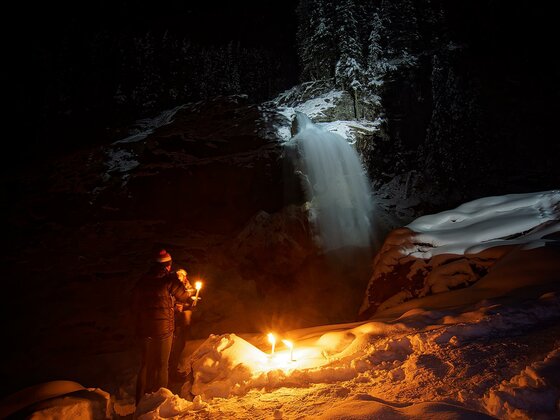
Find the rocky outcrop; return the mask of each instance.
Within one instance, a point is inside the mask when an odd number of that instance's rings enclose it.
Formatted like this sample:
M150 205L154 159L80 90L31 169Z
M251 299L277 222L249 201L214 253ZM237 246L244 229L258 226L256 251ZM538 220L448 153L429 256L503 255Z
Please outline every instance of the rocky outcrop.
M501 271L521 257L511 258L510 255L520 255L525 251L545 246L557 248L560 229L560 196L557 191L529 194L514 194L507 196L476 200L452 210L419 218L407 226L393 230L388 236L373 261L373 273L368 285L360 313L364 319L409 300L472 286L486 277L495 275L494 267L499 265Z
M96 202L114 202L122 215L187 223L192 227L221 231L239 229L259 210L274 212L283 206L281 148L277 142L259 137L256 125L259 111L242 97L229 97L187 106L177 112L172 123L157 130L144 141L137 142L115 143L105 151L109 156L125 150L139 165L127 172L112 171L104 189L96 196Z
M365 319L373 315L376 311L385 309L411 299L469 286L479 280L498 259L509 250L507 247L466 257L462 255L446 254L439 255L429 259L423 259L413 255L413 250L426 245L417 239L417 233L408 228L404 227L392 231L387 237L381 249L373 260L373 273L368 286L364 303L361 310L361 316Z
M358 95L354 98L351 94L338 88L332 79L324 79L305 82L295 86L279 95L273 101L275 106L280 107L296 107L310 101L323 97L329 93L335 91L341 93L332 99L332 106L322 108L320 113L312 116L313 112L309 112L314 122L318 123L323 122L344 121L359 120L363 119L373 121L378 118L381 110L378 103L375 102L373 98L367 95ZM309 111L314 111L312 107Z

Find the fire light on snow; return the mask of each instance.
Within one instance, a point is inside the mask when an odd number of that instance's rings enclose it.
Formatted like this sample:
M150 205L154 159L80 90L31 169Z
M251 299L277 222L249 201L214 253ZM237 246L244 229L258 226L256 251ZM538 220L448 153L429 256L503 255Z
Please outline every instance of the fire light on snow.
M267 336L268 341L271 345L271 351L268 355L262 352L265 357L252 357L256 353L253 351L248 352L243 356L244 364L248 366L252 371L254 375L274 370L281 370L285 373L297 369L306 369L318 367L326 363L327 361L324 356L324 349L320 346L300 346L297 350L297 359L294 347L294 343L286 339L281 339L281 342L286 346L286 350L279 351L276 349L277 337L272 333L268 333Z
M358 419L387 417L396 418L490 418L487 414L501 418L559 418L557 377L560 366L557 337L548 337L554 324L560 315L560 296L557 291L559 266L557 242L549 232L560 225L549 214L557 215L558 192L554 192L550 205L544 200L530 200L530 209L516 196L505 197L509 204L493 197L491 209L480 208L475 215L465 207L451 219L439 214L433 224L427 219L420 220L423 234L442 237L448 241L432 241L434 251L451 243L450 236L456 237L469 244L487 239L485 226L496 232L503 222L510 226L519 222L519 217L528 215L544 220L542 228L524 234L524 239L533 234L546 241L541 248L512 254L520 259L520 264L500 266L477 285L400 303L389 311L366 321L312 327L284 332L248 334L243 338L231 333L209 336L186 361L193 379L184 384L180 396L186 399L198 398L199 405L186 405L178 411L192 417L219 418L301 418L303 414L324 418L341 418L350 413ZM526 348L527 338L547 345L532 357L525 355L526 361L520 362L520 352ZM161 407L166 410L175 403L168 395ZM487 216L499 214L505 217L489 220ZM523 225L535 230L536 223ZM535 295L527 296L530 289L535 290ZM508 239L512 230L504 230ZM524 336L518 340L520 327ZM186 412L204 410L201 414ZM542 295L545 286L551 289ZM525 270L523 264L532 262ZM269 344L275 347L271 354Z

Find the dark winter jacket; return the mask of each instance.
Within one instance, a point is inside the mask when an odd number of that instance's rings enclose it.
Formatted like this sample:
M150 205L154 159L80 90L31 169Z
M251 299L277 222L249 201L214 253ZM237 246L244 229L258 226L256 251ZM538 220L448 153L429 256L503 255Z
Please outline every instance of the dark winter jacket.
M133 296L133 308L136 320L136 331L139 336L144 337L151 337L160 339L168 337L173 334L174 326L174 306L175 300L182 302L188 302L191 294L185 287L174 272L169 272L162 270L153 270L141 278L137 283L134 289Z

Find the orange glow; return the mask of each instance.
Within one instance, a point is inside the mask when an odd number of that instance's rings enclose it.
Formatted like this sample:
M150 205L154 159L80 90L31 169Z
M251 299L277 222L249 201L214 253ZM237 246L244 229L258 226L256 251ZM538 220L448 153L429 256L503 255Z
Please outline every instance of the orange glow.
M253 345L241 339L238 340L245 343L245 348L237 353L237 363L242 363L248 367L253 372L253 376L256 377L264 373L277 370L282 370L286 375L295 370L300 370L315 369L330 363L324 356L324 348L316 343L296 343L295 341L283 339L274 333L270 332L265 335L272 348L270 352L265 352ZM276 343L281 341L285 347L280 350L276 349Z

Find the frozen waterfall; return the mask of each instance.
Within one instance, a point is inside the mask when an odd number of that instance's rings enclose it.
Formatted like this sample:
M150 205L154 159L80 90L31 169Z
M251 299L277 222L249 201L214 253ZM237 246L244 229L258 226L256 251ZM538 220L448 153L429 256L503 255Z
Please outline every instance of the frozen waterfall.
M332 250L348 246L370 247L372 237L372 195L367 176L355 148L339 135L322 129L316 125L303 113L297 111L292 130L292 138L288 143L298 151L302 179L307 198L310 204L310 218L317 232L317 238L324 250Z

